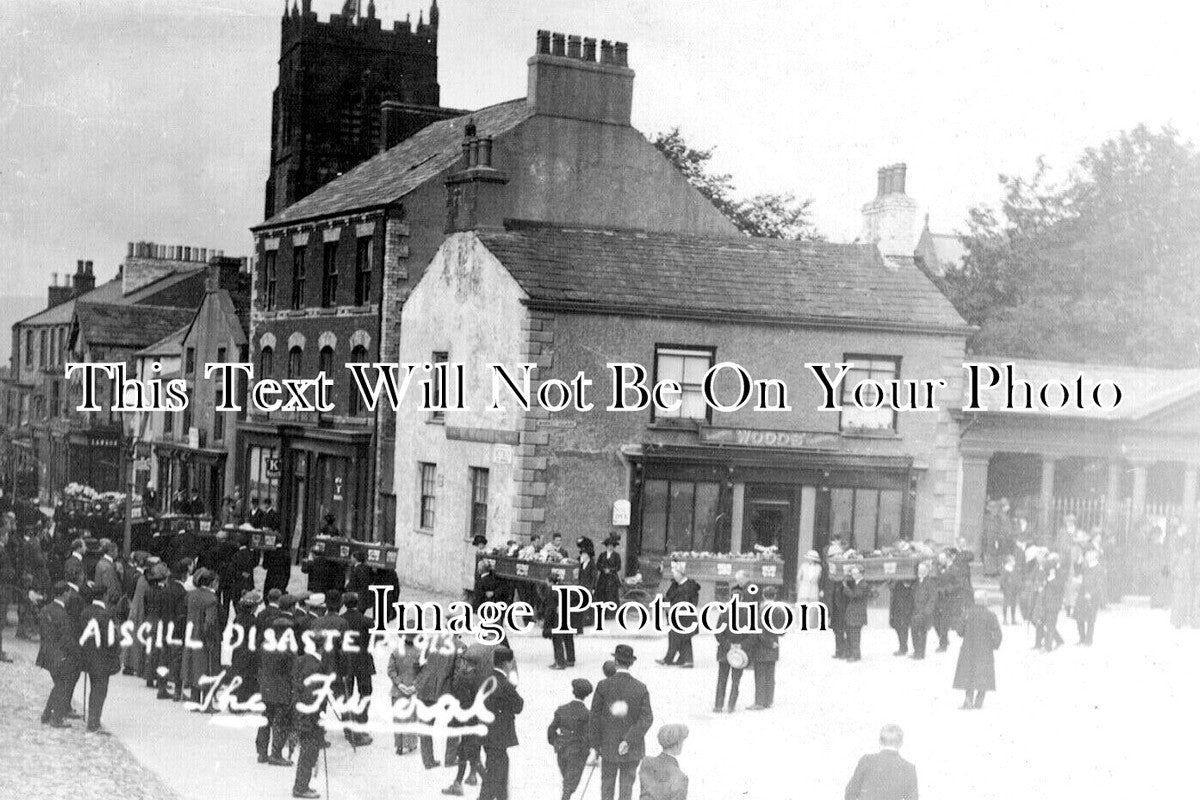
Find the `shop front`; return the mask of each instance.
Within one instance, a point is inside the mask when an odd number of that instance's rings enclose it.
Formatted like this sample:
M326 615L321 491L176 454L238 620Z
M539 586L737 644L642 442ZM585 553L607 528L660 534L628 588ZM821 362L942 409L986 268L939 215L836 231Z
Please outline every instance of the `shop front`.
M180 502L191 498L193 492L198 492L203 508L201 514L212 516L221 510L224 491L227 454L225 450L217 448L204 448L181 443L157 442L154 446L157 459L158 481L158 495L164 511L180 512Z
M305 553L324 524L325 517L330 514L342 535L361 540L370 529L372 507L370 487L371 433L367 430L351 432L295 425L269 425L245 422L239 432L243 443L241 472L248 497L270 498L280 516L280 523L294 557Z
M629 559L644 575L655 574L667 555L678 552L743 554L774 547L784 563L784 595L794 598L798 563L810 548L821 552L835 536L861 551L872 551L900 539L912 539L916 478L911 457L861 456L814 450L777 450L755 447L644 445L634 457Z

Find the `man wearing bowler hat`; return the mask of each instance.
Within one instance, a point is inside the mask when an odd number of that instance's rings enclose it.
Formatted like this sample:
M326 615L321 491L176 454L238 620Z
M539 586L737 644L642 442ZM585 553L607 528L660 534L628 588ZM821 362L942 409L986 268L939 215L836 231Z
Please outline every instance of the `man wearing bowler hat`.
M601 800L613 800L616 787L619 781L619 800L631 800L633 786L639 765L645 754L644 738L653 723L653 714L647 686L629 674L629 669L636 660L633 650L628 644L618 644L612 656L616 666L616 673L597 684L591 708L590 735L592 748L599 753L601 760Z

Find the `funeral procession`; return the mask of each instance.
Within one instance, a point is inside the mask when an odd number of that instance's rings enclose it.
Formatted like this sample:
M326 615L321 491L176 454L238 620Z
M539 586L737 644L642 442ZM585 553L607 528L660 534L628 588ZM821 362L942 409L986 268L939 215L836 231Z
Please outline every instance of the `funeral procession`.
M1200 143L1200 107L1184 98L1200 57L1180 8L1055 4L610 0L7 0L0 13L0 247L0 488L0 799L123 800L470 798L477 800L864 800L1187 797L1198 791L1187 725L1200 700Z

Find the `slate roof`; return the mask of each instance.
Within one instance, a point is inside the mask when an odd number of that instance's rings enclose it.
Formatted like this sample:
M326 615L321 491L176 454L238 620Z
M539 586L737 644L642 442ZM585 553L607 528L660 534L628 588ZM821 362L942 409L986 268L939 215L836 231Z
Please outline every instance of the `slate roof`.
M173 332L188 325L196 311L192 309L140 305L104 304L78 302L75 309L79 335L83 336L90 346L100 345L126 347L141 349L162 339Z
M453 165L462 155L461 147L467 122L473 118L479 136L495 137L512 129L535 113L523 97L457 117L432 123L404 141L366 161L283 210L254 229L270 228L305 220L383 206L396 201Z
M182 346L186 335L190 329L191 323L169 334L165 337L135 353L134 356L141 358L161 356L177 356L182 354Z
M135 290L127 295L122 295L122 280L119 276L82 295L23 319L13 324L26 325L58 325L67 324L73 319L76 303L111 304L135 304L176 284L188 279L205 270L205 265L192 268L181 268Z
M626 231L570 229L529 226L500 231L479 231L477 236L523 287L531 300L582 307L592 306L620 314L621 310L756 319L798 323L861 324L884 327L967 330L967 325L946 298L923 273L911 265L887 265L874 245L801 242L739 237L716 238Z
M1121 388L1123 396L1120 404L1114 409L1077 408L1039 409L1035 412L1019 412L1006 409L1006 390L1003 378L999 386L985 389L981 381L980 402L991 414L1036 413L1040 416L1117 421L1137 421L1191 396L1200 395L1200 369L1171 369L1089 364L1083 363L988 357L974 360L1001 366L1012 362L1014 379L1030 382L1037 389L1041 384L1053 381L1073 386L1079 374L1084 378L1084 390L1090 398L1092 387L1103 382L1114 382ZM1016 395L1017 402L1024 403L1023 390ZM1111 399L1111 393L1107 390L1101 395L1106 401Z

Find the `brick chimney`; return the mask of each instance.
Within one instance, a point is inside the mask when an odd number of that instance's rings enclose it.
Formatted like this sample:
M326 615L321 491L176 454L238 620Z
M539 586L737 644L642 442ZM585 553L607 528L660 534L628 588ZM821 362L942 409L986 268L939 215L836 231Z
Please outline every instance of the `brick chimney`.
M879 168L877 175L877 196L862 207L863 221L862 240L877 245L884 256L914 257L919 234L916 226L919 204L906 194L906 164L898 163Z
M458 116L463 112L437 106L426 106L393 100L385 100L381 104L379 147L380 152L388 150L434 122Z
M47 304L47 308L52 308L61 304L71 299L72 290L70 284L69 276L64 275L64 281L63 285L59 285L59 273L52 273L52 284L48 287Z
M77 269L75 274L72 279L72 289L71 296L75 297L91 291L95 288L95 278L93 270L93 263L90 259L85 261L77 261Z
M499 228L503 226L504 216L504 186L508 181L507 176L493 166L493 140L489 137L478 137L474 120L467 123L462 144L462 155L461 169L447 178L445 182L447 189L447 214L446 233L450 233L485 228Z
M598 60L596 39L539 30L535 54L529 60L527 103L539 114L626 126L630 125L634 71L628 68L628 47L622 42L601 41Z

